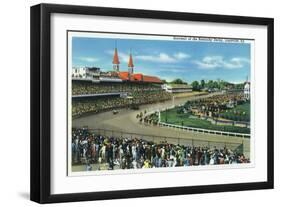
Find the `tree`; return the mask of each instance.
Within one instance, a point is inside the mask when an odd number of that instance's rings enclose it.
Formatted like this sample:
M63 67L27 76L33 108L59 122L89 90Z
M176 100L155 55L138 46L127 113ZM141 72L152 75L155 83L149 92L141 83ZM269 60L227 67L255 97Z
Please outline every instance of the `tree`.
M178 79L173 80L171 83L176 84L187 84L187 83L183 81L184 80L178 78Z
M214 88L213 84L213 80L209 80L207 84L207 86L209 89L213 89Z
M196 91L200 90L199 83L198 81L193 81L191 85L192 85L193 90Z
M240 90L244 89L244 83L238 83L240 84L236 84L235 83L234 88Z
M213 88L218 88L219 86L218 82L216 81L214 81L213 84Z
M202 79L201 82L201 87L200 85L201 89L205 88L205 80Z
M225 88L228 84L229 83L223 80L220 80L219 83L219 87L218 85L219 89L225 89Z

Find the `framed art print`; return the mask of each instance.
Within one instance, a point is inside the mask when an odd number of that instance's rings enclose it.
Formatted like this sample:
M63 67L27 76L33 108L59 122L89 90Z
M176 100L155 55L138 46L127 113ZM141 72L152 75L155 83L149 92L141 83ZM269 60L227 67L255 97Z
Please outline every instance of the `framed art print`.
M273 19L265 18L186 13L159 11L46 4L41 4L31 7L31 200L42 203L108 199L216 192L273 188Z

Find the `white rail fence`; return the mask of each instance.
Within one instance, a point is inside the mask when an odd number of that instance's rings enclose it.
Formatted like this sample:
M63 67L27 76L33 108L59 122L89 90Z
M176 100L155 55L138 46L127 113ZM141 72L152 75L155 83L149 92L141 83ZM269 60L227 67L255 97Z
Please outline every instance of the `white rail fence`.
M161 126L172 128L180 129L195 132L204 133L220 135L231 136L241 137L246 138L250 138L250 134L238 133L232 132L220 131L204 129L200 128L196 128L184 126L177 125L161 122L159 122L158 125Z

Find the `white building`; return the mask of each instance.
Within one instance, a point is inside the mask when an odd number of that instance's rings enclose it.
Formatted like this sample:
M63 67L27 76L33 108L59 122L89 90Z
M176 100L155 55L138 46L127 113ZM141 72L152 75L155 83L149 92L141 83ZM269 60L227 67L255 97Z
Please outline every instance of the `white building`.
M250 83L251 82L247 81L244 86L244 97L246 100L250 100Z
M100 76L100 68L94 67L78 67L80 68L75 67L73 68L72 69L72 76L73 78L90 79L94 79Z
M94 67L73 67L72 70L72 80L78 80L96 82L94 83L101 82L122 82L122 78L121 80L116 72L104 72L100 71L100 68Z
M168 92L173 93L183 93L192 92L192 86L185 84L165 84L161 86L163 87L162 88Z

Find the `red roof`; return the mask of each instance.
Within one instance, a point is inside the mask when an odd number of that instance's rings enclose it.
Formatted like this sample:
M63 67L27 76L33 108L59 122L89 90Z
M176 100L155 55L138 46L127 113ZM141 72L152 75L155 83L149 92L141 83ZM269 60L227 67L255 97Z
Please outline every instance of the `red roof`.
M130 79L130 81L142 81L143 77L143 75L141 74L131 74ZM119 72L119 78L121 78L123 80L129 80L129 72Z
M141 74L133 74L133 79L139 81L143 81L143 75Z
M154 76L148 76L144 75L143 77L143 81L145 82L156 83L162 83L162 82L158 77Z
M119 72L119 78L123 80L128 80L129 74L128 72Z
M120 64L118 56L117 48L116 47L114 51L113 64Z
M129 72L125 72L127 71L123 72L119 72L118 75L119 73L119 78L125 81L129 80L131 81L138 82L155 83L162 83L162 82L158 77L152 76L147 76L140 73L136 74L131 74L130 79L129 78Z

